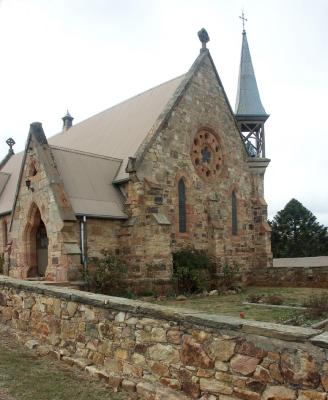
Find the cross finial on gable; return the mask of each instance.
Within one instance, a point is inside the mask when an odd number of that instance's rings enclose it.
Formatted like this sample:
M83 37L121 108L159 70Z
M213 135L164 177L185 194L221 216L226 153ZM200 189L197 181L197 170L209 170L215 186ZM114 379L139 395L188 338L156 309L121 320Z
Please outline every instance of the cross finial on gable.
M246 19L244 14L244 10L242 10L242 16L240 16L238 17L242 20L243 28L243 33L245 33L245 21L247 21L247 19Z
M204 51L206 48L206 43L209 42L210 39L208 34L206 30L203 27L198 33L199 40L201 41L202 45L201 51Z
M14 153L13 148L13 147L15 144L15 142L13 138L8 138L6 141L6 142L9 147L9 153L13 153L12 154Z

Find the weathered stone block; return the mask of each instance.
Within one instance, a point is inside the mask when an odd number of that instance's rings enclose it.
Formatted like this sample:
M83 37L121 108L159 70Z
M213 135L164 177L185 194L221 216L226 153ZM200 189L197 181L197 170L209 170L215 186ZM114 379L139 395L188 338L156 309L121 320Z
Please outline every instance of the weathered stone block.
M253 373L255 370L260 361L260 360L254 357L251 357L237 354L232 359L231 358L230 365L233 371L241 374L247 376Z
M196 340L189 336L183 336L182 348L181 357L182 362L186 365L190 365L202 368L214 368L214 361L208 356L203 347L200 343L196 342Z

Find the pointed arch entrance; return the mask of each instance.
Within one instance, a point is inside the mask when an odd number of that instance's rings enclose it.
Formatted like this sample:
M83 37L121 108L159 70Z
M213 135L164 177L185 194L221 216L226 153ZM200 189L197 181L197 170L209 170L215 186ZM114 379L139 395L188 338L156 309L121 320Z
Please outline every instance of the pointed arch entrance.
M32 204L29 214L24 236L25 248L25 259L27 270L27 277L41 277L45 276L48 263L48 239L46 226L43 220L42 220L40 211L36 204Z

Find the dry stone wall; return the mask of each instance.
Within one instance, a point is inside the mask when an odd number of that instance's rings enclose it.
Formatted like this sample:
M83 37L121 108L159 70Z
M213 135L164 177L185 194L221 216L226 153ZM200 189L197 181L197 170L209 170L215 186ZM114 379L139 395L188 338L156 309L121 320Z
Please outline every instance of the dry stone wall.
M253 285L264 286L268 286L299 287L327 288L328 282L328 266L323 266L321 267L274 267L259 269L256 274L250 275L248 283Z
M264 323L217 315L208 315L188 310L179 310L132 300L88 293L65 288L50 287L40 283L24 281L0 276L0 320L30 347L34 348L41 354L51 353L66 362L74 364L103 379L115 390L122 388L144 399L184 399L239 400L326 400L328 387L327 334L312 329Z

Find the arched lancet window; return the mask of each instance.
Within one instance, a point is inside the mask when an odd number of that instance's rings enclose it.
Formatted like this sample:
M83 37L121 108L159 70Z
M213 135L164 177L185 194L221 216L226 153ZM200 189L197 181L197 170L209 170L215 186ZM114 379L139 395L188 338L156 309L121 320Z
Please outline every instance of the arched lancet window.
M186 195L185 184L183 178L181 178L178 183L178 191L179 211L179 233L183 233L187 231L186 216Z
M237 210L237 200L235 191L233 191L232 194L231 199L232 217L232 235L237 235L238 233L238 229Z

